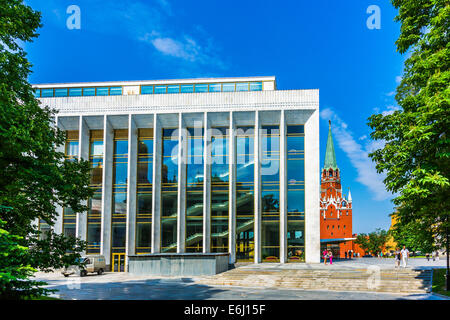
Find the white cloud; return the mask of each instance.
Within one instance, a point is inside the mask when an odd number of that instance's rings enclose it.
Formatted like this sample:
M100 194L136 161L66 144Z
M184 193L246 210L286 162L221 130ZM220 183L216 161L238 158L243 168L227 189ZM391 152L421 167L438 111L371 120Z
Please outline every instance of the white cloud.
M385 110L381 112L383 116L389 115L394 113L395 111L400 110L402 109L398 106L394 106L390 105L391 106L387 106L387 110Z
M397 84L401 84L400 83L402 80L402 76L396 76L395 80Z
M340 117L330 108L327 108L321 111L320 115L322 119L328 120L332 120L332 126L333 136L339 148L343 150L349 159L352 165L357 170L357 176L356 180L365 186L372 193L375 200L382 201L392 198L392 194L387 191L383 182L385 175L376 173L375 164L368 156L369 153L383 146L384 142L368 140L364 146L356 141L348 127ZM360 138L359 140L365 140Z

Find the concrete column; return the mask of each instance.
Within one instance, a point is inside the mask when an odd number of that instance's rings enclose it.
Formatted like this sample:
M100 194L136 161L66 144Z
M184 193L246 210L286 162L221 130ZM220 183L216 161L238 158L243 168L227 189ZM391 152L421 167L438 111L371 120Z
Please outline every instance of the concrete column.
M209 253L211 249L211 186L211 147L211 127L210 123L208 119L208 114L206 111L204 114L204 155L203 157L204 161L204 165L203 206L203 253Z
M284 263L288 262L287 253L287 249L288 245L287 240L287 157L286 136L287 130L286 126L285 111L282 109L280 117L280 181L280 262Z
M319 193L320 187L320 180L319 135L319 111L317 108L309 117L305 124L305 209L305 259L307 263L320 263L320 209L319 205L320 197Z
M126 258L128 261L128 255L135 255L136 216L136 212L137 204L136 206L137 170L138 142L137 129L134 119L134 116L130 114L128 124L128 146L127 187L127 218L126 227L127 225L126 234ZM124 266L128 266L127 260Z
M54 225L51 227L55 233L60 234L63 232L63 209L60 205L56 205L56 210L57 214ZM60 120L60 119L57 115L55 118L56 127L62 130L66 130L62 127ZM65 144L62 145L57 147L56 151L59 152L64 153L65 151Z
M90 140L89 129L84 116L80 116L79 133L79 150L78 159L81 160L89 161L89 144ZM76 236L80 239L86 241L87 237L87 211L82 213L77 213L76 226ZM83 203L85 206L88 202L84 199Z
M114 140L114 133L113 128L106 114L104 117L104 152L103 157L102 198L102 209L101 232L101 254L105 256L106 264L107 266L111 266L111 227L112 205L113 164Z
M261 147L261 129L260 116L259 111L255 111L255 129L254 152L254 201L255 199L254 206L255 213L254 224L254 235L255 253L254 255L255 263L261 263L261 216L262 212L261 203L261 160L262 156Z
M233 265L236 261L236 128L234 118L234 114L232 111L230 114L229 147L229 211L229 252L230 254L229 263Z
M177 207L177 253L185 253L186 226L186 175L187 153L188 144L187 137L187 131L183 120L182 113L179 113L178 118L178 184Z
M159 116L156 114L154 114L154 120L153 124L154 132L153 155L153 167L152 190L152 249L151 247L152 253L159 253L161 246L161 231L160 233L161 225L161 172L162 150L162 127L159 120Z

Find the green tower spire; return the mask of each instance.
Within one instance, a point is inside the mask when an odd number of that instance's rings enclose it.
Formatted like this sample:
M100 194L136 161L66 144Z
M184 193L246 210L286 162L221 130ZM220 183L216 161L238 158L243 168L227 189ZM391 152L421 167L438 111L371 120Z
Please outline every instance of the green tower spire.
M331 128L331 122L329 119L329 129L327 142L325 159L324 168L324 169L328 169L333 168L331 169L335 170L338 168L337 166L335 153L332 135Z

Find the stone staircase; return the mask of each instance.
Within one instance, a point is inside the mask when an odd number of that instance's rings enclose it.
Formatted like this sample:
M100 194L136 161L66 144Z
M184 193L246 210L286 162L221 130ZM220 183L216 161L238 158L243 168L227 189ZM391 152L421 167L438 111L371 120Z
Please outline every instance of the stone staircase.
M251 287L284 288L310 290L353 291L379 292L402 293L427 293L431 291L432 283L432 270L406 269L389 269L365 268L335 268L331 269L313 268L296 269L276 268L239 267L226 272L212 276L204 277L195 281L200 284L211 285L221 285Z

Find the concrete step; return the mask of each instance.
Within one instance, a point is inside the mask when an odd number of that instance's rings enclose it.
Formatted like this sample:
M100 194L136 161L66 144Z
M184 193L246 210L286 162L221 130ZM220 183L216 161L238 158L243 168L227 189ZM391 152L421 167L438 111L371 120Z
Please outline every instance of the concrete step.
M206 277L199 279L198 283L213 285L225 285L249 287L277 287L310 290L356 291L396 292L407 293L422 293L431 292L431 283L432 270L382 270L378 273L368 273L366 269L321 270L313 270L309 269L303 270L278 269L264 270L256 268L249 268L241 267L213 276Z

